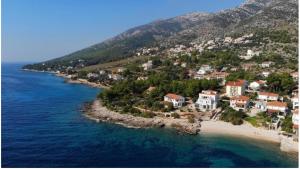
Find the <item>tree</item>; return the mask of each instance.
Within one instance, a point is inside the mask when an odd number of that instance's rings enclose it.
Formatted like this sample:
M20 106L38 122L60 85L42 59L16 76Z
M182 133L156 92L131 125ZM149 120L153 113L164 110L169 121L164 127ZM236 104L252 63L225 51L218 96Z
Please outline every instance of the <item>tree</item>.
M290 133L294 132L293 131L293 126L292 117L291 116L287 116L283 121L281 126L283 131Z
M176 119L180 118L180 115L177 113L172 113L171 116L172 117Z
M231 108L232 107L227 107L223 113L221 115L220 119L226 122L230 122L234 125L241 125L243 122L243 118L246 116L244 112L240 111L237 111Z

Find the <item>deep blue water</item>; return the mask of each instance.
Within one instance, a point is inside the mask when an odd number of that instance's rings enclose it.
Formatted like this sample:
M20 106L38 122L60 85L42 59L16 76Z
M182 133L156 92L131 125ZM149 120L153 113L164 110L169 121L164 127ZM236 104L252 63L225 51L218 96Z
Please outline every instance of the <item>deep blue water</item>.
M280 152L278 144L242 138L237 138L225 136L207 135L194 136L178 134L172 130L162 129L129 129L117 125L105 123L97 123L87 119L77 110L83 102L93 100L100 90L82 85L64 83L63 79L46 73L26 72L20 70L21 64L2 64L2 161L2 167L298 167L298 156Z

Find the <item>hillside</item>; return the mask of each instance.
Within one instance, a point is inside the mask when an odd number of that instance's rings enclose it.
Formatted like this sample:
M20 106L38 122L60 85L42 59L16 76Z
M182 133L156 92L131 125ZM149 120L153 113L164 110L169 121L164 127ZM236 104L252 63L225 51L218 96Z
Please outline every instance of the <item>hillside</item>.
M191 42L199 42L229 35L251 32L263 29L279 30L281 29L288 30L294 38L298 33L298 2L295 0L248 0L237 8L229 9L214 13L191 13L164 20L157 21L130 29L123 33L103 42L67 55L59 58L32 65L27 65L23 68L43 70L49 69L55 69L59 66L68 67L66 66L79 67L84 67L109 62L134 56L139 50L146 48L157 47L157 53L161 52L165 49L171 48L178 44L187 44Z

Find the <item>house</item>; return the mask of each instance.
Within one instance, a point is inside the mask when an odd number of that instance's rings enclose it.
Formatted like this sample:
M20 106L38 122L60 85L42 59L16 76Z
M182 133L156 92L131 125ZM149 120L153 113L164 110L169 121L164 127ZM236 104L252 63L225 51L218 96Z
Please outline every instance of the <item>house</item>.
M101 70L100 69L99 74L102 75L106 74L106 71L105 70Z
M198 71L197 74L202 75L207 74L207 73L212 71L212 69L210 65L202 65Z
M125 68L118 68L117 72L120 73L124 72L125 70Z
M260 100L256 101L255 102L255 108L260 110L263 111L267 111L267 102Z
M268 68L272 65L274 65L274 62L270 61L265 61L267 62L262 62L259 66L262 68Z
M238 80L236 81L228 81L226 84L226 94L228 97L237 96L243 95L245 92L246 85L246 81L244 80Z
M142 66L144 70L148 70L152 69L153 66L152 61L153 60L151 60L143 64L142 65Z
M299 120L299 113L298 115L299 111L298 109L297 109L293 111L292 119L293 125L293 129L296 135L297 136L298 136L298 132Z
M99 75L95 73L88 73L87 76L87 78L91 79L95 79L99 77Z
M231 98L230 101L230 107L231 107L237 111L245 111L249 106L250 101L249 97L245 96L235 96Z
M290 100L292 101L293 109L299 109L299 99L298 95L296 95Z
M259 92L258 94L258 98L259 100L270 101L277 101L279 97L279 95L275 93L267 92Z
M288 109L287 104L288 103L276 101L270 101L272 102L267 102L267 109L268 113L285 113L280 115L284 116Z
M249 89L256 91L259 91L260 90L262 86L264 86L266 82L261 80L259 80L257 81L251 82L249 85Z
M108 74L108 78L111 79L118 81L116 80L122 80L123 78L121 75L117 74Z
M182 107L185 101L185 98L182 96L171 93L168 93L168 94L164 96L164 101L169 102L171 102L172 103L174 108Z
M256 64L252 63L244 63L246 64L242 64L242 69L247 70L245 71L250 70L252 69L252 68L256 66Z
M238 56L242 59L249 60L255 56L257 56L261 53L259 51L255 52L251 50L247 50L247 54L246 55Z
M293 72L289 75L291 75L294 81L298 82L298 77L299 73L297 72Z
M270 74L270 72L266 71L264 71L260 74L264 77L268 77Z
M210 79L214 79L221 80L221 84L224 85L226 80L225 81L226 77L230 74L226 72L215 72L217 71L213 72L210 74L209 74L207 79L210 80Z
M181 67L185 68L187 65L187 63L186 62L182 62L181 65Z
M199 95L198 99L195 104L195 107L199 108L202 111L208 111L213 110L217 108L217 105L219 101L219 93L218 95L217 91L209 90L203 90Z

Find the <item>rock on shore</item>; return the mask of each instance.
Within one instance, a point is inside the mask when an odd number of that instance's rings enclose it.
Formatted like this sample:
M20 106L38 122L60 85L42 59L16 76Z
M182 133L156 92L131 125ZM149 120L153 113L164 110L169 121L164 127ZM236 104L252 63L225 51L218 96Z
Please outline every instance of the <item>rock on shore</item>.
M106 107L102 106L101 101L99 100L95 100L91 106L89 110L87 110L85 114L88 118L93 119L97 121L103 121L110 122L122 125L126 127L135 128L143 128L156 127L160 128L165 127L175 128L177 131L186 133L191 134L197 134L200 130L200 124L196 123L190 123L185 119L176 119L159 117L149 118L138 117L128 114L121 114L107 109Z

